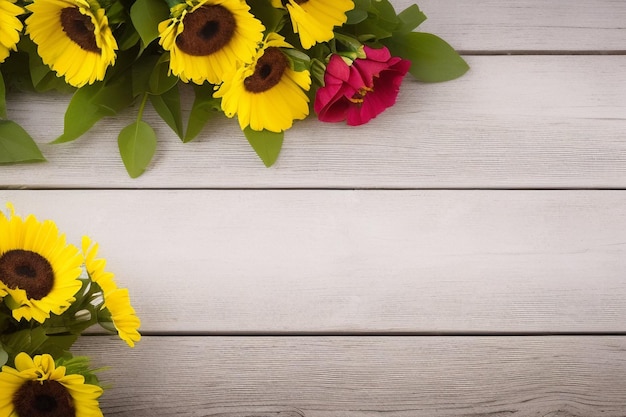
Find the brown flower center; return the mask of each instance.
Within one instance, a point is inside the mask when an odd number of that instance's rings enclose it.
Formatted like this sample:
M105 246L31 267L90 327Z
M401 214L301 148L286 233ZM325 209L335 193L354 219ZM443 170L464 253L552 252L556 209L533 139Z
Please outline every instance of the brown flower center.
M72 398L67 390L61 383L51 380L47 380L42 382L36 381L28 381L19 388L14 395L13 402L17 415L21 417L73 417L76 415Z
M184 52L190 55L197 56L204 56L209 55L218 51L228 44L234 35L236 27L236 22L232 13L224 7L219 5L211 5L207 6L203 6L191 13L186 14L183 19L184 31L177 36L176 41L177 46Z
M0 280L6 284L9 288L14 289L18 288L25 291L28 298L38 300L48 295L52 289L54 282L54 273L52 267L47 259L37 253L25 250L18 249L8 251L0 256Z
M270 89L279 83L283 75L289 64L288 60L278 47L268 47L265 51L262 57L258 59L253 74L244 80L244 86L247 91L254 93L260 93Z
M60 18L62 27L67 36L84 50L91 52L101 53L101 51L96 42L95 31L95 27L90 17L83 14L80 11L77 7L62 8Z

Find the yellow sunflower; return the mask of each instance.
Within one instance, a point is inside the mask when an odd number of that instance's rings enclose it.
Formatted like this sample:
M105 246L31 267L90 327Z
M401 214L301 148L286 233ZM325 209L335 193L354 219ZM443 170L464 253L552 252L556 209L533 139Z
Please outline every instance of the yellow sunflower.
M23 26L21 21L16 17L23 13L23 9L13 3L16 1L6 0L0 0L0 63L2 63L8 56L11 50L17 50L16 45L19 40L21 31Z
M93 243L89 237L84 236L82 240L82 249L84 257L85 266L91 280L98 284L102 290L104 301L103 307L110 313L113 324L118 333L119 337L123 340L132 348L135 342L139 341L141 336L138 330L141 324L130 302L130 298L128 290L124 288L118 288L114 280L114 274L105 270L106 264L106 260L100 258L96 258L99 247L98 243Z
M242 130L248 126L255 131L266 130L276 132L281 132L291 127L294 120L304 119L309 113L308 98L305 92L309 90L311 84L310 71L294 71L289 60L280 48L292 48L280 34L270 33L264 44L250 64L240 67L231 78L225 81L213 95L222 98L221 106L224 112L228 117L232 117L237 113L239 124Z
M192 81L197 84L201 84L205 81L215 84L221 83L224 76L234 71L240 63L250 61L254 55L257 47L262 40L264 28L263 24L252 15L246 2L241 0L187 0L187 2L172 9L171 18L160 23L158 29L160 36L159 44L170 53L170 71L185 82Z
M75 300L74 296L81 287L80 274L83 260L78 249L73 245L66 243L65 235L60 234L55 223L50 220L39 222L32 214L25 219L15 215L13 207L9 205L11 212L8 218L0 214L0 293L6 293L4 301L11 308L13 317L17 320L24 318L42 323L51 313L59 315L65 311Z
M67 374L64 366L55 366L54 359L49 354L37 355L32 358L27 354L23 352L15 357L15 368L3 366L0 375L0 416L14 417L25 416L41 417L48 416L103 417L98 400L103 391L99 386L85 383L85 378L78 374Z
M286 8L289 13L294 32L299 34L301 44L307 50L317 43L327 41L334 37L333 31L334 27L343 25L347 20L346 12L354 8L354 2L351 0L270 0L273 6L279 8Z
M33 13L26 20L26 31L38 47L37 51L45 64L49 66L60 76L64 76L67 83L76 87L80 87L104 79L107 68L115 63L117 43L110 29L104 8L100 7L97 2L84 0L36 0L26 8Z

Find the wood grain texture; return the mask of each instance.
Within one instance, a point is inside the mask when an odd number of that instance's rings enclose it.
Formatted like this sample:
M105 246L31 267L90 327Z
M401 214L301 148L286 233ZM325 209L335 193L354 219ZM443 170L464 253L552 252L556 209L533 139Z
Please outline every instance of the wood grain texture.
M79 243L81 234L88 234L101 243L101 253L124 286L129 287L146 332L220 333L359 332L457 333L490 332L624 332L626 311L626 191L293 191L129 190L107 191L4 191L0 191L0 201L13 201L19 211L55 220L71 241Z
M80 340L76 353L91 355L96 366L111 366L101 377L115 386L100 399L105 415L143 417L161 416L262 417L370 417L383 415L393 417L526 417L530 416L569 417L623 417L626 409L626 388L623 377L626 372L626 338L622 337L343 337L251 337L146 337L131 351L120 345L121 341L100 337L87 337Z
M429 19L420 28L439 35L465 54L472 68L464 78L444 84L423 84L407 79L395 106L363 128L322 124L311 118L289 130L278 164L266 170L233 121L217 117L195 142L183 145L150 110L144 115L160 136L157 154L144 177L129 179L118 155L116 138L120 129L134 120L134 109L100 123L79 141L57 146L46 144L60 134L68 96L10 94L8 116L29 129L51 163L0 167L0 204L12 200L19 213L54 219L74 243L85 233L96 239L120 285L127 286L142 322L143 340L132 350L111 336L88 335L80 339L74 352L91 356L95 367L110 366L100 377L114 387L100 401L106 416L129 417L626 417L626 337L601 335L626 332L626 191L592 189L626 189L626 2L619 0L417 0ZM391 0L399 11L414 1Z
M458 50L481 52L556 52L561 53L586 51L591 53L605 51L626 51L626 3L620 0L582 0L578 1L558 0L545 1L541 0L416 0L391 0L398 11L416 2L429 19L418 29L441 36Z
M152 112L145 117L155 128L160 139L155 159L146 174L135 180L129 178L118 155L116 134L135 117L132 109L122 115L99 123L89 134L73 143L58 145L45 145L61 133L66 97L19 95L10 97L9 116L25 126L31 127L31 133L40 143L50 163L0 167L0 187L86 188L283 188L567 188L626 188L626 56L521 56L479 57L467 57L473 68L462 79L442 84L423 84L406 79L396 105L367 125L359 128L336 124L324 124L312 119L297 124L287 133L281 157L273 168L265 168L239 130L236 121L217 117L195 142L182 144Z

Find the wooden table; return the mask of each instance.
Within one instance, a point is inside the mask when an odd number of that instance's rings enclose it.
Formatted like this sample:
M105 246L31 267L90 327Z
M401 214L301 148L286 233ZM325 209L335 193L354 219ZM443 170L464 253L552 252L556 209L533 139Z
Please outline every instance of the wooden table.
M626 2L619 0L419 0L429 19L421 29L440 35L463 53L472 68L466 76L450 83L426 85L407 78L397 105L361 129L306 120L288 132L280 159L273 168L265 169L232 120L216 118L197 141L182 145L153 114L147 114L161 139L155 160L146 174L135 180L128 178L117 153L116 133L134 118L133 112L101 122L84 138L64 146L44 144L60 134L67 97L21 95L11 99L10 117L26 126L40 126L34 133L50 163L0 167L0 201L12 200L19 213L54 219L75 243L86 233L101 243L101 252L122 286L127 286L143 323L143 340L132 351L112 336L83 336L75 352L92 356L95 365L111 367L100 376L113 386L100 400L107 416L248 417L626 416ZM395 0L399 11L410 1Z

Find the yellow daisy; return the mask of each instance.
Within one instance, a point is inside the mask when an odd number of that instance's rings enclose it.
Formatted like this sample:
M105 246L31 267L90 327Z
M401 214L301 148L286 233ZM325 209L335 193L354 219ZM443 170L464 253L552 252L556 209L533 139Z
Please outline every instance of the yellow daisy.
M99 386L85 383L85 378L78 374L67 374L64 366L55 366L54 359L49 354L37 355L32 358L27 354L23 352L15 357L15 368L3 366L0 375L0 416L16 417L23 416L53 416L102 417L103 415L99 407L98 399L104 391Z
M132 348L135 342L139 341L141 336L138 330L141 324L130 302L130 298L128 290L124 288L118 288L114 280L114 274L105 270L106 264L106 260L100 258L96 258L99 247L97 243L92 242L89 237L84 236L82 240L82 249L84 257L85 266L91 280L100 286L102 290L104 301L103 308L107 310L111 316L111 320L120 338L126 342Z
M286 8L289 13L294 32L299 34L301 44L307 50L317 43L327 41L334 37L333 31L334 27L343 25L347 20L346 12L354 8L354 4L352 0L270 0L273 6L279 8Z
M254 55L258 45L262 41L264 25L252 15L246 2L241 0L187 0L186 2L172 9L171 18L160 23L158 27L160 37L159 44L170 53L170 71L185 82L192 81L197 84L201 84L205 81L215 84L221 83L224 76L234 71L240 63L250 61Z
M24 318L42 323L52 314L61 315L75 300L74 296L81 287L80 279L82 260L79 250L73 245L66 243L65 235L60 234L55 223L50 220L39 222L32 214L25 219L15 215L13 207L9 205L11 212L9 217L0 214L0 292L6 294L4 301L11 308L13 317L17 320Z
M33 13L26 20L26 32L38 47L37 51L45 64L49 66L60 76L64 76L67 83L76 87L80 87L104 79L107 68L115 63L117 43L110 29L104 8L100 7L97 2L84 0L36 0L26 8Z
M19 40L21 31L23 26L21 21L16 17L23 13L23 9L13 3L16 1L6 0L0 0L0 64L9 56L11 50L17 50L16 45Z
M291 127L294 120L304 119L309 113L308 98L305 92L309 90L311 84L310 71L294 71L289 60L279 48L292 48L280 34L270 33L263 46L250 64L240 67L232 77L224 82L213 95L222 98L221 106L224 112L228 117L232 117L237 113L239 124L242 130L248 126L255 131L266 130L276 132L281 132Z

